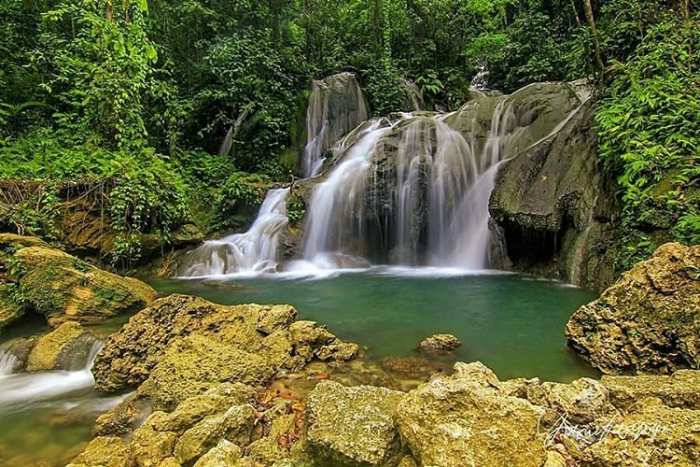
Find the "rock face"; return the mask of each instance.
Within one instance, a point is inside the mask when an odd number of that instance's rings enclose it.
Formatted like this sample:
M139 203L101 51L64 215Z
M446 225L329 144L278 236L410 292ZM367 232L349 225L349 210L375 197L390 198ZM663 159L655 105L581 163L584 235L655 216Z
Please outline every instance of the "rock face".
M394 422L394 412L404 393L383 388L369 386L345 387L337 383L328 381L318 384L309 396L307 418L307 435L309 444L317 453L318 457L325 460L331 465L386 465L399 453L399 437Z
M454 376L439 377L411 392L402 400L397 409L397 420L401 436L421 465L453 467L468 465L491 466L513 465L524 466L541 466L545 458L544 433L539 430L539 421L545 411L523 399L505 395L499 391L495 375L480 364L457 364Z
M52 370L77 370L85 367L91 351L98 341L77 322L66 322L50 333L39 338L29 354L26 367L27 371Z
M577 310L566 325L566 334L570 345L579 352L597 368L606 373L641 372L670 373L678 369L689 368L700 369L700 279L697 272L700 268L700 246L686 247L679 244L667 244L660 247L650 259L638 264L611 287L605 291L599 299Z
M700 372L691 370L680 370L670 375L606 376L601 379L601 384L607 389L612 403L618 407L625 408L632 406L635 402L648 397L659 398L666 406L700 410Z
M198 298L179 295L173 295L156 302L136 315L116 334L112 335L96 359L93 369L97 390L109 392L135 387L149 379L145 390L152 397L159 392L167 406L190 394L195 388L204 389L207 384L225 381L241 381L253 384L262 382L281 369L298 369L314 358L325 360L346 360L354 357L359 350L358 345L342 342L324 328L312 322L304 321L293 322L298 312L289 305L264 306L253 305L223 306Z
M462 345L459 339L453 335L449 334L436 334L423 339L418 346L418 350L427 354L439 354L448 353L455 350Z
M7 271L7 277L13 284L22 300L25 308L45 315L50 325L55 327L67 321L76 321L82 323L93 323L124 313L137 310L153 300L156 292L143 282L132 278L122 277L99 269L81 260L61 251L47 247L38 239L4 235L0 240L0 247L4 252L0 257L0 269ZM3 303L6 297L0 297Z
M494 224L493 229L500 239L500 249L505 251L507 259L504 264L516 270L530 272L560 279L595 290L601 290L613 282L613 238L615 206L611 204L615 198L610 181L602 175L596 151L596 141L593 129L593 103L589 100L571 113L561 126L501 165L490 201L490 210Z

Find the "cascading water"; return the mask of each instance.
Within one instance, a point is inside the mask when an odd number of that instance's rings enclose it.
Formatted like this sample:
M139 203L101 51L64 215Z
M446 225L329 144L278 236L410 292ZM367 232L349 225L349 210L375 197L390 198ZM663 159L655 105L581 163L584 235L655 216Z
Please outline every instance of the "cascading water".
M489 222L488 201L493 188L498 164L505 155L504 147L510 138L518 135L514 114L506 98L501 98L493 111L490 128L484 142L470 133L467 138L446 123L450 115L436 114L401 114L397 121L377 120L359 135L324 182L316 187L311 200L305 240L304 259L313 262L320 256L343 254L361 255L379 251L379 261L410 266L425 264L432 266L468 269L488 268ZM474 112L474 127L478 112Z
M313 81L311 94L307 110L307 141L302 162L302 172L306 178L317 174L323 162L323 153L336 143L340 138L355 128L369 117L363 94L356 77L353 73L344 72L319 80Z
M190 253L180 275L184 277L197 277L241 273L252 273L275 272L277 267L278 251L281 236L288 224L286 201L289 193L289 188L269 190L256 219L248 231L244 233L231 235L218 240L208 241Z
M0 378L6 375L12 374L16 370L19 365L18 359L11 353L4 350L0 349Z
M32 373L18 373L12 372L0 374L0 409L10 407L15 409L19 406L26 406L58 397L63 395L91 389L95 385L91 370L94 361L102 346L101 342L95 341L90 349L86 361L81 369L74 371L51 371Z

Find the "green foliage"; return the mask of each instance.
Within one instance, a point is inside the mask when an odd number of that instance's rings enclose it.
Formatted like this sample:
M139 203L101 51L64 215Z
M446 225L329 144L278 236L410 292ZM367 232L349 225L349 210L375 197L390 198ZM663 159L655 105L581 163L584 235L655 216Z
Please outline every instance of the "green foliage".
M620 261L620 267L626 269L637 259L645 257L661 242L671 238L696 244L700 233L698 218L700 211L700 199L698 186L700 179L700 67L697 51L700 47L700 36L694 23L683 23L671 16L662 22L650 28L633 57L625 63L615 62L614 72L596 117L600 141L600 153L608 168L616 175L621 192L624 251L625 255Z
M226 181L216 197L214 204L215 217L214 222L215 228L223 230L235 227L241 227L262 202L265 193L270 186L269 179L263 175L238 172L232 174Z
M304 201L302 197L298 195L293 193L288 199L287 204L287 214L289 221L291 225L296 225L300 223L304 219L306 212L306 206Z

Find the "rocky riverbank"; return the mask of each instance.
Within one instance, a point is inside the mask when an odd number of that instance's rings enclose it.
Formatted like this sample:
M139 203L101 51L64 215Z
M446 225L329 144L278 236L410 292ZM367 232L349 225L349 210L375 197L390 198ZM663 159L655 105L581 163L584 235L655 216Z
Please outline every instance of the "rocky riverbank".
M448 466L697 465L700 461L700 373L697 369L698 276L700 265L698 249L669 243L658 250L653 258L636 266L596 301L577 310L566 329L571 344L596 366L609 373L640 372L665 373L630 376L605 375L601 380L581 378L567 384L528 379L501 380L480 362L459 363L447 368L421 356L387 358L379 362L366 360L359 345L341 340L318 322L298 320L297 310L289 305L219 305L197 297L176 295L155 299L155 292L143 283L107 273L32 238L2 235L3 285L8 303L25 313L39 313L55 328L39 338L14 341L4 347L18 367L28 370L74 370L96 350L97 339L86 325L145 306L105 342L92 367L97 391L107 395L131 394L94 423L94 438L69 465L122 467L151 466ZM460 343L451 335L434 335L422 343L440 343L447 351Z

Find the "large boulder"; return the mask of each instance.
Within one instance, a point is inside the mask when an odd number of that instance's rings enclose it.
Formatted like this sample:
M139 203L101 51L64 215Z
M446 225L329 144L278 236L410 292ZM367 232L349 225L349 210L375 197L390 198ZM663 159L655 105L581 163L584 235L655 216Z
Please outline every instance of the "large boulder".
M492 227L500 244L498 250L505 253L507 257L501 266L564 280L590 289L601 290L614 280L613 259L614 218L615 214L613 184L604 176L596 151L596 142L593 127L593 101L586 101L577 110L567 107L569 114L560 120L562 124L533 144L502 164L499 169L489 208L494 223Z
M307 417L307 439L309 444L319 458L333 465L384 465L399 454L400 443L394 420L395 410L405 393L384 388L368 386L346 387L334 382L327 381L319 384L309 395Z
M545 461L545 434L540 428L540 422L545 410L523 399L507 395L499 390L498 381L490 370L477 363L468 365L457 364L454 375L438 377L408 393L396 409L396 418L402 438L421 465L452 467L468 465L491 466L515 465L540 467Z
M14 272L11 277L18 282L18 292L29 307L35 311L45 315L50 325L55 327L66 321L75 321L83 323L95 323L125 313L136 311L151 302L155 297L156 293L151 287L136 279L121 276L101 270L62 251L42 246L32 246L19 249L13 254Z
M97 342L94 336L83 328L78 322L65 322L53 331L39 338L29 354L26 367L27 371L54 370L77 370L85 367Z
M88 445L67 467L132 467L132 459L126 445L122 439L118 437L95 437Z
M271 376L278 368L297 369L313 359L347 360L354 357L359 348L354 344L344 343L320 325L305 321L293 322L297 313L290 305L243 305L227 306L215 304L200 298L178 295L171 295L156 302L136 315L117 333L111 336L96 359L93 370L98 391L110 392L138 386L145 381L159 364L163 363L163 368L178 369L194 377L193 381L205 382L209 375L214 383L245 375L245 382L261 382L261 375ZM162 369L150 384L151 388L165 381L175 381L179 376ZM235 362L238 357L245 370L235 364L228 369L205 363L208 356L223 366L228 366L223 357L216 357L216 351ZM175 342L184 355L178 356L177 350L167 351ZM205 374L206 369L212 369L211 374ZM198 362L202 362L201 368L197 369ZM185 339L196 334L197 338Z
M566 333L569 344L593 365L605 373L648 372L668 373L685 368L700 369L700 279L697 272L700 268L700 246L687 247L676 243L662 245L649 260L639 263L626 273L597 300L577 310L566 325Z

